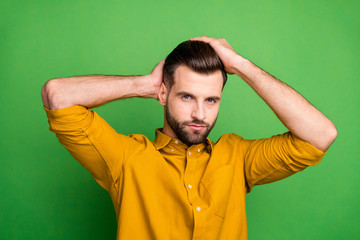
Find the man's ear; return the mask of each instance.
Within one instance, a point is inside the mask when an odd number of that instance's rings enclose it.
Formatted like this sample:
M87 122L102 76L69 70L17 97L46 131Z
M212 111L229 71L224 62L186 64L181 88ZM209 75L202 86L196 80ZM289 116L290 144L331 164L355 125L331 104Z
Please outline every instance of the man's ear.
M160 88L160 90L158 94L159 103L164 106L165 106L167 98L167 89L164 83L162 81Z

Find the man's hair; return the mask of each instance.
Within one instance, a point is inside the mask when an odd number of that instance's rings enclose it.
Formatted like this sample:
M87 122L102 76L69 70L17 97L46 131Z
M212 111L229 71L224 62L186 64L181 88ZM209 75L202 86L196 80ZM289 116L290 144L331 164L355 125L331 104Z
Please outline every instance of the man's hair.
M163 81L165 85L169 92L174 84L174 75L175 71L180 65L184 65L188 67L194 71L199 73L208 74L213 73L218 70L221 70L223 78L223 88L227 80L227 75L222 62L218 56L213 48L207 43L200 41L184 41L177 46L167 57L165 60L165 63L163 67Z

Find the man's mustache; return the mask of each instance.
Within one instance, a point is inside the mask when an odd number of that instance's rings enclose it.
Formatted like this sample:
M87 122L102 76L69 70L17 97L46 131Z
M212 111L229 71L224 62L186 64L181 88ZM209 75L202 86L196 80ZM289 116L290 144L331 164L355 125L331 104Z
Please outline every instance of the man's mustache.
M187 125L191 125L193 124L198 125L202 125L208 128L208 127L211 125L206 122L196 119L192 121L186 121L182 122L181 126L182 124L182 126Z

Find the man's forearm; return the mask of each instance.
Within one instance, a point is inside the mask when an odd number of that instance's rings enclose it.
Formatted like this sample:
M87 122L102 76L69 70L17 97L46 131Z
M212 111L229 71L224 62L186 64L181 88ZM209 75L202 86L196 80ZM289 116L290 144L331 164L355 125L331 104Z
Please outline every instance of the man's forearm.
M53 79L49 81L43 86L41 94L44 106L52 110L55 110L76 105L81 105L90 108L99 106L114 100L133 97L152 98L158 99L158 94L162 80L162 69L164 64L164 60L161 60L149 75L139 76L117 76L95 75L84 76Z
M54 110L72 106L75 105L81 105L90 108L102 105L113 100L132 97L153 97L152 94L154 90L149 85L149 75L141 76L116 76L94 75L87 76L71 77L66 78L52 79L45 84L42 90L42 96L45 107Z
M295 90L279 80L264 71L249 61L239 56L236 62L235 69L235 73L240 77L257 92L257 93L270 107L287 128L298 137L310 143L321 150L326 150L334 140L337 134L334 124Z

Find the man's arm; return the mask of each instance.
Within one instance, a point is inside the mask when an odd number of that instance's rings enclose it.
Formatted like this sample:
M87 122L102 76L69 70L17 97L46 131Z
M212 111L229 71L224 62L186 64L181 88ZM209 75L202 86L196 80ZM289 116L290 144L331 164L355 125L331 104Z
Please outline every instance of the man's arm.
M54 110L60 109L76 105L80 105L89 108L97 107L114 100L132 97L153 98L157 99L159 90L162 80L162 71L164 60L162 60L154 69L151 74L142 76L114 76L94 75L74 77L62 78L49 80L42 88L42 98L44 106L49 109Z
M88 108L99 106L111 101L118 99L137 96L146 98L151 97L157 98L158 89L162 81L162 74L163 60L154 69L151 74L144 76L132 77L110 76L94 76L72 77L60 79L54 79L47 82L42 89L42 97L49 124L50 130L55 133L59 141L80 164L89 171L97 182L110 193L121 173L123 164L135 150L138 146L137 141L131 137L119 134L103 119L94 111L89 110Z
M212 46L219 56L223 63L226 71L230 74L235 74L242 78L248 85L253 88L256 92L271 108L286 127L295 135L299 138L308 142L317 148L323 151L327 150L337 136L337 131L333 123L296 91L292 88L264 71L248 60L242 57L235 52L225 39L218 39L207 37L197 37L189 39L207 42Z

